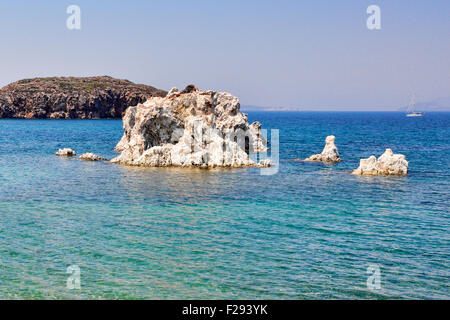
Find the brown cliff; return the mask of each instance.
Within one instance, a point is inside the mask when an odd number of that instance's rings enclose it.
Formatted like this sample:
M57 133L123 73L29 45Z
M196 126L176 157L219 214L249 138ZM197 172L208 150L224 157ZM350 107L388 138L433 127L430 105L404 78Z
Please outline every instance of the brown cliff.
M127 107L136 105L143 102L152 97L165 97L167 92L147 85L135 84L127 80L120 80L107 76L79 78L75 77L60 77L25 79L10 84L0 89L0 118L20 118L83 119L108 118L121 118Z

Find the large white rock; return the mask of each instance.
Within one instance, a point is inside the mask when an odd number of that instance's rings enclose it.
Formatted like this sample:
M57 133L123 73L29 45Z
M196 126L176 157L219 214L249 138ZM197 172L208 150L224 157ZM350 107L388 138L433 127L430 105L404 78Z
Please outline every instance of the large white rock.
M358 175L406 175L408 171L408 162L403 154L394 154L390 148L387 148L384 154L377 159L373 155L366 159L360 159L360 165L357 169L353 171L353 174Z
M174 87L165 98L155 97L148 100L144 103L127 109L123 119L124 135L114 150L122 153L110 162L129 165L148 166L189 166L216 167L267 166L271 164L267 161L256 163L248 154L267 151L266 142L261 132L261 125L257 122L249 125L245 114L241 113L239 100L229 93L213 91L200 91L194 85L190 85L180 92Z
M335 135L331 135L326 138L326 144L321 154L316 154L309 157L304 160L307 161L312 161L331 162L338 162L342 161L339 155L338 150L335 144Z

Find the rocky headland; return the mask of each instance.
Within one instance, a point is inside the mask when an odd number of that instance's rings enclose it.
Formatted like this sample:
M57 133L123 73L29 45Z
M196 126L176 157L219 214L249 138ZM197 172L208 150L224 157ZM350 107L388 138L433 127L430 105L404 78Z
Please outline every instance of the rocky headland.
M121 80L106 76L97 77L60 77L25 79L10 84L0 89L0 118L20 118L31 119L35 118L68 119L122 118L124 111L130 106L134 106L152 97L164 97L168 92L146 85L135 84L127 80Z
M128 108L123 118L124 135L114 150L122 153L111 161L115 163L139 166L178 166L185 167L194 166L207 168L220 167L270 166L268 161L257 162L255 158L252 159L251 154L267 151L266 141L261 131L261 125L257 122L249 124L246 115L240 112L240 104L238 98L226 92L210 91L201 91L193 85L189 85L181 92L174 87L165 97L154 97L149 99L144 103Z

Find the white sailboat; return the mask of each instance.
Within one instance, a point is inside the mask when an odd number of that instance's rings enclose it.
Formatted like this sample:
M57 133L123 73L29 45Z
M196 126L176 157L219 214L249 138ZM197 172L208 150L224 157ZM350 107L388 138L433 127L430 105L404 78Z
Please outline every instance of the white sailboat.
M415 107L415 96L413 96L411 102L410 107L409 107L407 112L408 112L406 116L409 117L420 117L425 115L425 113L419 112L414 111Z

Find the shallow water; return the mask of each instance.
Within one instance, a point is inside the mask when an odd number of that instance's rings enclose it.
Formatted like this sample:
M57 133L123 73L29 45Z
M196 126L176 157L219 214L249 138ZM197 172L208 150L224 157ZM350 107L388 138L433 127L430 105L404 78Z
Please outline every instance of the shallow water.
M62 147L71 147L79 154L90 151L109 158L114 156L113 148L122 135L121 120L0 120L0 298L52 299L59 298L233 299L238 298L294 299L355 298L383 299L388 298L450 298L449 273L450 238L449 233L450 171L450 113L431 113L422 118L408 118L402 113L253 113L248 118L261 121L264 128L280 129L280 172L271 176L262 176L257 168L215 170L135 168L98 162L84 162L56 157L53 152ZM382 154L387 146L405 155L410 162L410 172L407 177L356 177L349 173L358 166L359 158ZM333 133L344 162L331 166L315 163L291 162L295 158L304 158L323 149L325 136ZM71 290L66 287L66 268L77 264L81 270L81 290ZM367 289L367 267L372 264L379 265L381 273L381 290Z

